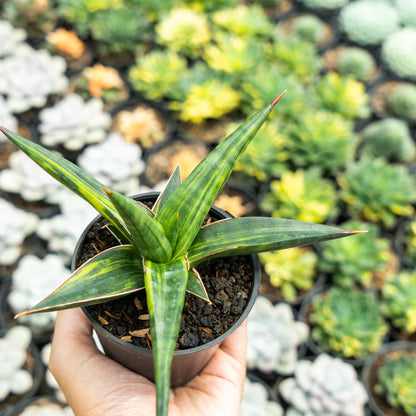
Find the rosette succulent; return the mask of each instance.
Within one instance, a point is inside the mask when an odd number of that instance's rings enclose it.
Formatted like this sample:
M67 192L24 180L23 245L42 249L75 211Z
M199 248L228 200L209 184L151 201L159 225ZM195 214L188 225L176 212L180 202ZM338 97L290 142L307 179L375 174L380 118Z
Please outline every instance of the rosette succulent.
M279 100L280 96L269 105L257 113L223 141L196 167L188 178L181 184L178 168L173 173L164 190L151 209L113 190L107 189L98 181L75 165L38 145L2 128L7 137L23 150L45 170L91 204L111 223L113 232L124 244L110 248L81 265L68 280L49 296L22 315L51 311L106 301L145 288L149 310L157 396L157 416L167 415L170 391L170 368L179 330L186 288L206 299L206 293L194 271L196 265L211 258L237 254L244 254L285 248L353 234L353 231L316 224L309 224L283 219L255 217L244 217L215 222L200 228L218 193L230 175L235 163Z

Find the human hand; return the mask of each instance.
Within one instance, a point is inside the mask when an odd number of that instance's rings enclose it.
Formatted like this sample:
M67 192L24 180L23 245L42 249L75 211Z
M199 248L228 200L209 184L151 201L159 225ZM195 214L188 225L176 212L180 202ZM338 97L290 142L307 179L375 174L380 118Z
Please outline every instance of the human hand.
M49 367L66 397L76 416L152 416L156 414L156 392L154 383L131 371L99 352L92 338L92 326L81 310L77 308L59 312L56 321ZM169 416L202 416L206 415L231 416L238 416L245 377L246 360L246 321L221 344L211 360L201 373L183 387L172 389L169 407Z

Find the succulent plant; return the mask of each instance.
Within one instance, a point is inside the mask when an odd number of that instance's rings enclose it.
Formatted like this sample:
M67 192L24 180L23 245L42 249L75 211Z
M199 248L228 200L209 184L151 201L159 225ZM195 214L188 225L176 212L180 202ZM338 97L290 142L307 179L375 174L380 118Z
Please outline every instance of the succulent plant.
M265 373L276 372L283 375L292 374L296 366L298 353L297 348L308 339L309 329L305 323L295 320L291 307L284 303L273 305L267 298L260 296L257 300L248 319L247 369L257 369Z
M338 113L348 119L361 118L365 118L370 115L369 98L365 91L365 85L362 83L350 77L343 77L334 72L330 72L321 78L318 82L315 89L315 93L317 104L320 108L325 109L331 112Z
M7 192L18 194L24 199L28 201L40 201L44 200L52 204L59 202L59 196L62 191L62 187L41 169L29 159L20 151L12 153L9 158L9 168L0 171L0 189Z
M0 264L5 265L12 265L17 261L22 252L22 244L25 238L34 232L38 223L38 219L36 215L31 213L26 212L15 207L11 203L0 197L0 209L2 213L0 217Z
M414 2L410 2L406 0L394 0L393 3L399 15L400 21L403 26L416 28L416 6Z
M125 142L119 133L110 133L103 141L98 144L87 147L78 158L78 165L87 172L99 180L107 184L116 190L130 195L138 191L139 185L139 175L144 171L145 165L141 158L142 154L142 150L138 144ZM113 151L117 148L117 152Z
M66 191L62 195L59 202L60 210L60 214L40 221L36 231L37 235L48 242L48 248L50 252L59 254L66 265L69 265L73 253L77 242L82 232L88 224L95 216L95 211L90 205L70 192Z
M57 17L53 7L53 0L7 0L3 2L3 16L15 27L23 28L32 36L42 36L53 29L57 22Z
M142 148L149 148L161 142L167 138L169 129L168 122L164 116L159 111L152 107L144 104L136 106L132 111L127 109L121 111L114 116L112 130L120 133L126 142L138 142Z
M317 45L323 41L326 37L327 33L325 22L318 17L312 14L303 14L298 16L297 16L293 24L293 35L303 40L311 43Z
M383 314L392 321L393 326L398 329L401 333L410 335L416 331L416 272L408 270L405 270L394 276L389 279L382 288L382 301L381 306Z
M333 184L330 180L322 177L318 169L310 169L306 171L298 170L294 172L288 171L284 172L280 180L273 180L270 184L270 191L263 196L261 203L261 208L266 212L270 213L274 217L292 218L298 220L322 223L335 216L336 212L337 193Z
M186 3L190 6L198 10L202 10L206 12L211 12L225 8L230 8L238 6L240 0L186 0Z
M114 103L127 98L128 92L124 82L118 71L114 68L97 63L93 66L85 68L79 76L75 78L74 85L75 90L85 99L92 98L100 98L106 103Z
M319 263L319 270L330 274L338 286L350 287L358 283L365 287L371 287L373 278L387 267L390 254L390 244L388 240L379 236L380 232L376 224L365 223L355 220L351 220L342 224L343 227L354 226L356 230L368 231L365 234L359 235L344 244L332 244L336 242L330 242L323 247L322 258Z
M415 121L416 119L416 85L409 83L401 83L391 94L387 100L387 106L390 111L395 115L406 120Z
M103 111L103 102L99 99L92 99L86 102L78 94L68 94L61 100L52 107L45 108L39 114L40 125L38 127L41 134L40 139L41 143L47 146L56 146L61 145L67 149L72 151L79 150L88 144L100 142L106 137L106 130L110 127L111 119L109 113Z
M365 81L369 80L376 70L376 61L370 52L363 48L355 47L347 47L341 52L335 67L339 73L344 76L351 76L361 81Z
M219 81L218 79L212 79L206 81L200 85L196 84L192 85L186 95L185 99L182 101L173 100L170 104L170 108L178 113L178 118L186 122L200 123L210 118L215 119L220 118L233 110L238 106L240 99L239 93L235 91L229 83ZM217 100L219 96L222 100Z
M69 273L62 260L58 255L52 254L47 254L43 259L31 254L27 254L21 258L15 270L12 275L11 289L7 297L7 302L11 310L15 314L22 313L35 303L42 299L55 288L64 282ZM56 313L48 314L31 315L22 317L21 322L30 327L33 333L37 335L48 333L53 329ZM33 284L34 275L36 278L36 284Z
M268 392L265 386L258 382L252 381L248 378L246 378L244 388L241 405L241 416L255 416L259 415L278 416L284 416L284 411L278 402L270 400L268 396Z
M290 96L281 106L279 113L273 118L278 118L284 120L288 118L292 119L296 118L296 115L305 110L305 102L304 98L306 89L295 77L290 74L284 76L276 64L263 63L258 64L250 73L244 76L241 81L242 110L248 115L252 108L261 109L272 99L272 93L273 89L281 87L290 91Z
M414 209L412 205L416 200L416 187L411 176L403 166L389 164L382 159L370 159L362 158L360 161L350 164L344 175L338 178L339 185L342 187L340 197L346 202L349 213L356 218L362 218L374 222L380 222L387 227L392 227L401 216L409 216L414 213Z
M316 253L310 249L300 248L297 247L289 250L261 253L259 256L262 264L272 286L281 289L281 294L283 299L289 302L294 302L304 293L312 288L317 277L317 269L318 257Z
M119 8L111 8L95 13L90 25L91 36L97 43L98 52L105 55L110 54L121 56L128 54L133 55L140 44L140 43L150 39L150 23L144 13L140 8L124 5Z
M222 209L235 217L240 217L246 215L249 209L251 204L245 205L242 195L228 195L225 193L221 193L217 198L214 203L215 206Z
M400 77L416 80L416 55L415 51L416 47L416 28L403 28L405 29L397 30L388 36L383 43L381 53L384 64L396 75Z
M0 38L2 39L2 43L0 47L0 58L3 58L14 53L15 49L25 40L26 36L25 30L13 27L11 23L6 20L0 19Z
M339 17L340 26L350 40L362 45L377 45L381 44L385 38L399 28L399 17L396 9L392 6L384 2L375 2L372 0L361 0L359 1L351 2L344 7L341 11Z
M412 416L416 414L416 399L415 395L416 385L416 356L411 353L401 352L397 357L391 357L387 356L383 361L382 365L379 369L378 374L378 382L375 388L376 392L384 397L391 406L397 409L403 410L407 415Z
M263 58L264 50L264 46L262 42L251 39L247 40L242 37L232 34L217 33L215 36L215 42L206 46L203 54L203 58L212 69L236 76L254 70L257 65Z
M340 8L345 5L348 1L349 0L301 0L302 3L308 7L314 9L334 10Z
M212 19L215 25L223 30L228 31L242 37L247 38L259 36L269 36L273 29L273 27L270 21L267 17L262 7L256 4L253 4L249 6L241 4L236 7L219 10L212 14Z
M289 156L289 160L293 162L295 166L305 168L313 166L318 167L333 174L346 166L348 162L352 160L354 156L356 140L353 128L353 123L349 120L344 118L338 114L325 111L305 111L302 118L299 121L289 125L285 132L286 134L285 148Z
M391 162L399 162L403 163L410 162L416 158L416 147L414 143L408 126L406 122L402 120L393 118L384 118L383 120L371 123L364 128L361 132L362 146L362 153L373 158L381 157Z
M32 339L32 335L29 329L24 326L18 325L6 331L4 335L0 339L0 363L2 370L0 374L0 401L5 400L9 394L22 395L28 392L33 387L33 376L28 370L24 368L27 360L28 350Z
M355 232L317 224L305 224L288 220L270 218L244 217L216 222L200 228L218 193L230 175L236 161L281 97L280 95L269 105L255 115L229 136L200 163L181 185L179 173L176 169L152 210L117 192L105 189L101 183L75 165L40 146L5 129L1 129L11 141L20 147L43 168L54 177L86 200L112 224L115 233L121 240L130 244L110 248L86 262L57 290L22 315L61 309L83 305L119 297L145 287L148 301L153 354L155 365L158 416L167 416L170 389L170 368L179 330L188 278L196 285L193 291L207 298L200 282L192 271L197 264L213 257L281 249L353 234ZM119 171L122 164L118 163L115 169Z
M200 54L204 46L210 41L211 37L209 24L205 14L195 11L190 8L176 8L171 10L169 14L162 18L155 28L158 43L167 47L172 51L194 58Z
M408 226L405 232L404 240L405 250L405 258L406 256L408 260L412 265L412 262L416 260L416 221L412 221Z
M8 106L12 112L19 113L23 112L33 107L43 107L46 103L48 95L62 92L68 86L68 81L64 73L66 69L66 65L64 59L58 56L51 56L46 50L35 50L25 44L18 46L12 55L0 60L0 93L5 95Z
M77 34L73 31L68 30L64 28L59 28L54 31L47 34L46 40L51 47L54 52L59 52L69 59L76 59L82 56L86 49L85 43L79 38Z
M287 37L277 34L276 35L273 43L268 49L266 57L268 61L277 65L282 74L287 75L291 75L297 79L301 84L309 84L315 76L319 73L320 67L320 60L315 46L309 42L307 42L295 37Z
M9 128L15 130L17 130L18 124L17 120L12 114L6 102L3 97L0 96L0 121L1 125L7 126ZM0 143L5 141L3 137L1 140L0 138Z
M321 354L313 361L301 360L296 365L294 377L283 380L279 386L279 392L290 406L286 413L287 416L357 416L365 416L364 407L368 399L365 388L357 378L357 374L354 368L340 359L332 357L326 354Z
M187 60L176 53L172 51L166 51L154 50L137 59L136 64L131 67L129 71L129 79L134 89L142 94L149 99L158 100L170 95L171 91L178 83L187 67Z
M357 359L365 357L379 349L388 330L388 327L382 316L379 305L373 292L333 287L327 291L314 296L311 302L312 311L309 316L312 326L312 338L321 350L335 356L349 359L353 358Z
M285 137L279 130L279 125L275 120L265 121L265 123L258 133L255 140L248 146L246 151L242 156L236 166L236 171L248 176L254 178L259 182L263 182L281 175L286 170L288 155L284 149L285 143Z

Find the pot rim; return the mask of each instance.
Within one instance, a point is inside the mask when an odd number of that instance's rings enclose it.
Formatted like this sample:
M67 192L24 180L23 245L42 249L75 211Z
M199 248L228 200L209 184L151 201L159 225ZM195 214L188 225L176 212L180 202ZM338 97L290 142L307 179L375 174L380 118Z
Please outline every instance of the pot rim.
M261 266L257 254L249 254L253 269L253 279L248 301L245 308L240 316L228 330L218 337L204 344L184 350L175 350L173 356L181 356L205 350L215 346L220 343L225 339L241 325L247 317L253 306L258 295L261 281ZM91 315L85 307L81 307L83 312L94 325L95 329L116 343L140 352L142 354L153 354L152 350L144 348L122 341L103 328ZM85 238L94 223L103 218L100 213L87 225L77 242L71 261L71 269L73 272L76 268L77 258ZM160 193L152 191L131 196L133 199L138 198L144 199L157 198ZM213 205L211 209L225 218L233 218L231 214Z

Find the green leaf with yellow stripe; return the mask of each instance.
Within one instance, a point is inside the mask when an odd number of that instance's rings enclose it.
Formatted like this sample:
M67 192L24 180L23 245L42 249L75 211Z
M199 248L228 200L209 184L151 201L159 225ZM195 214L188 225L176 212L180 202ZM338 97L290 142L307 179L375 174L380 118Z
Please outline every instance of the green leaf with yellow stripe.
M201 228L188 251L188 257L191 267L211 258L235 255L257 253L267 251L283 249L325 241L359 233L360 232L330 226L280 218L254 217L243 217L232 219L228 219L216 222Z
M103 185L89 174L71 162L51 151L0 126L0 129L11 141L44 170L58 181L91 204L97 211L112 223L123 236L128 237L123 225L123 221L103 191Z
M152 347L155 366L155 376L157 395L157 416L167 416L170 390L170 383L171 363L178 336L183 307L188 274L187 263L183 257L164 264L156 263L149 260L145 260L144 265L146 294L150 317L150 328L152 340Z
M99 303L115 299L137 291L144 288L144 278L142 261L134 247L130 245L119 246L108 249L98 254L89 260L80 267L59 287L46 298L29 310L18 315L25 315L40 312L48 312Z

